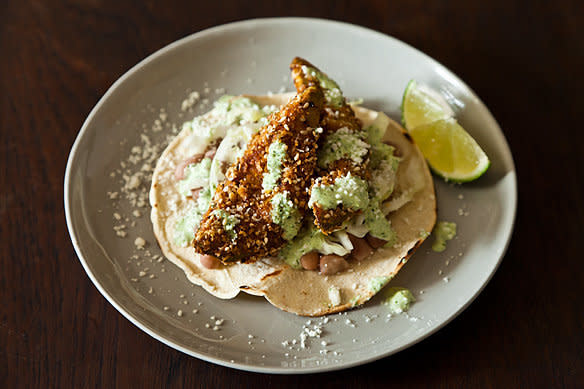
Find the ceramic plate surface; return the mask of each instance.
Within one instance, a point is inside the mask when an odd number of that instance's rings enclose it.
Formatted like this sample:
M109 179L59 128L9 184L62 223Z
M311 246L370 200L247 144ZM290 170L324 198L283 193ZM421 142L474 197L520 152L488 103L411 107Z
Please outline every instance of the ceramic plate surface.
M73 146L67 166L65 185L65 209L72 242L86 271L100 292L130 321L155 338L176 349L207 361L244 370L274 373L304 373L345 368L382 358L412 345L441 328L469 305L492 277L506 250L512 231L517 203L516 176L511 154L500 127L479 98L458 77L428 56L388 36L358 26L316 19L286 18L250 20L212 28L179 40L148 57L122 76L107 92L88 116ZM188 282L181 270L160 257L149 218L148 191L148 160L152 160L182 123L207 110L220 94L261 94L293 90L287 66L294 56L303 56L337 80L348 98L363 98L365 107L380 110L399 121L401 96L410 78L438 89L453 104L459 121L487 152L493 164L485 176L473 183L455 187L435 178L438 206L438 220L456 221L459 233L443 253L431 252L432 235L389 285L408 287L418 299L408 313L387 318L388 310L381 302L383 292L359 310L309 320L275 309L263 298L241 294L233 300L218 300ZM321 339L308 337L305 349L300 346L302 328L322 327ZM131 192L120 189L139 170L141 179L130 184ZM144 250L135 245L136 237L145 239ZM195 90L201 97L193 100Z

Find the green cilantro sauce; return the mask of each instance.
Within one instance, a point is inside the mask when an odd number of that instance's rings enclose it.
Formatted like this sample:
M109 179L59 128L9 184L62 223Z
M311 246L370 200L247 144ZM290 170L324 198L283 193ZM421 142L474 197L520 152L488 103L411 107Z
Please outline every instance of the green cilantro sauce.
M394 189L396 174L400 159L394 156L394 147L388 145L381 142L389 121L386 115L380 113L372 125L366 128L367 141L371 144L369 155L371 176L369 180L369 192L370 200L368 206L364 211L364 223L371 236L388 241L387 246L392 246L395 242L397 237L389 221L381 210L382 202L389 198Z
M388 289L387 296L388 296L384 302L384 304L388 306L391 312L392 313L397 314L408 311L412 303L416 301L414 296L408 289L400 287L392 287Z
M288 192L281 193L278 193L273 196L271 201L272 205L272 212L271 210L272 221L283 229L283 238L286 240L291 240L296 236L302 224L302 218L298 210L290 198Z
M364 141L365 134L362 132L354 132L347 128L342 128L327 136L323 145L318 154L318 166L322 168L326 168L333 162L343 158L351 160L357 164L361 164L369 151L370 145Z
M389 197L393 191L395 183L396 174L400 159L393 155L394 149L393 147L382 143L379 143L372 146L370 154L370 165L371 173L370 184L373 190L373 196L381 201L383 201Z
M310 208L315 203L320 207L326 210L335 208L341 204L346 208L354 210L361 210L367 207L369 203L368 188L367 182L357 176L349 174L336 178L332 185L315 185L312 189L309 204Z
M249 98L241 97L236 97L229 95L224 95L217 100L214 104L213 112L224 119L222 121L224 125L229 125L238 124L242 121L249 122L255 122L266 115L263 110L259 105L253 102Z
M299 232L297 236L281 249L279 255L287 264L296 269L301 269L300 258L305 254L315 250L321 253L332 254L343 256L349 253L342 245L331 243L323 233L310 221L307 227L305 227Z
M174 241L177 246L184 247L188 246L189 244L194 238L196 226L200 223L201 218L201 214L197 212L192 212L181 218L177 221L174 228L173 235Z
M323 90L325 97L327 103L333 107L338 108L342 106L344 102L343 96L338 84L323 73L312 67L307 66L303 65L302 70L305 75L315 77L318 81L320 85Z
M212 195L210 188L208 187L203 189L200 193L194 208L188 212L183 217L179 218L175 226L173 236L175 244L181 247L185 247L190 244L194 238L195 232L205 212L208 210Z
M264 173L262 185L264 192L271 190L275 187L282 174L282 166L283 162L286 157L287 145L279 141L274 141L269 147L267 159L267 168L268 172Z
M390 222L385 215L380 209L380 201L373 199L369 204L364 213L365 217L364 223L369 231L369 234L376 238L382 239L388 241L385 246L391 247L395 242L397 237L395 232L391 226Z
M432 250L436 252L441 252L445 250L447 241L453 239L456 234L456 223L452 222L441 221L437 223L435 229L434 228L435 240L432 246Z
M204 158L198 163L189 165L185 168L184 179L179 181L178 186L179 191L182 195L187 196L191 194L191 189L204 187L208 186L209 180L209 174L211 166L211 158Z
M324 241L325 237L317 228L306 228L294 239L281 249L279 255L287 264L296 269L301 269L302 267L299 259L305 254L321 246Z
M370 290L374 293L376 293L380 291L387 283L389 281L389 277L386 277L382 276L380 277L375 277L370 280L368 286L369 290Z

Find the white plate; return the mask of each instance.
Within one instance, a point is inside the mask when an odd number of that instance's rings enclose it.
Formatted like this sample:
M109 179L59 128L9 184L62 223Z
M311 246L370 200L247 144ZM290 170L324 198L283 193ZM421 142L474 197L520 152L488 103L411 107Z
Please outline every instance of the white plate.
M168 345L190 355L218 364L251 371L277 373L305 373L346 368L382 358L414 344L441 328L470 304L491 278L503 256L511 235L516 209L516 177L511 154L500 128L480 99L456 76L434 60L394 38L358 26L317 19L286 18L252 20L215 27L184 38L158 51L131 69L112 86L90 113L79 134L70 154L65 179L65 209L72 242L87 273L101 293L127 318L145 332ZM339 82L346 95L365 99L364 106L383 111L398 120L402 93L408 81L412 78L438 89L455 105L458 119L490 156L492 165L487 174L475 183L455 187L435 178L440 220L456 221L460 233L443 254L430 251L431 236L390 284L409 287L418 299L407 315L399 315L387 320L387 310L378 296L362 308L343 314L330 316L321 339L309 338L307 349L283 347L282 341L297 339L307 319L280 311L261 298L242 294L233 300L220 300L191 285L181 271L167 261L159 263L134 246L134 239L139 236L147 241L151 255L160 254L149 221L149 208L143 208L141 217L135 218L126 199L110 200L106 193L120 190L119 176L109 177L131 153L132 145L141 144L140 135L144 128L154 144L169 135L169 123L179 124L206 109L200 104L188 115L181 110L181 103L192 89L212 100L225 88L229 94L278 92L282 86L292 90L287 64L297 55L308 59ZM126 238L116 237L113 225L130 224L134 219L137 225L126 228ZM212 315L225 320L218 332L205 327ZM167 119L161 122L162 131L154 131L162 107ZM312 318L311 326L325 320ZM122 215L122 221L115 220L114 213Z

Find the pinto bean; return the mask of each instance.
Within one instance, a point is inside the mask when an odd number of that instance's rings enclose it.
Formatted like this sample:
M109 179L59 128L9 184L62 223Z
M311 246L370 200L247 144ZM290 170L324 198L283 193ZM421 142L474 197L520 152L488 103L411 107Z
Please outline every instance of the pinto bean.
M307 270L316 270L319 265L319 259L320 261L319 254L315 251L313 251L303 255L300 259L300 262L303 268Z
M174 172L174 176L176 180L180 180L184 179L184 172L187 166L191 164L200 162L203 158L205 154L196 154L186 159L177 165Z
M379 248L385 244L387 243L387 241L374 237L369 234L366 237L366 239L369 245L375 249Z
M212 256L208 255L201 255L199 259L202 266L208 269L214 269L220 266L220 261L216 258Z
M346 260L342 257L337 255L332 254L330 255L325 255L320 258L320 273L324 275L330 275L335 274L348 268L349 266Z
M349 238L354 247L351 253L351 257L358 261L361 261L368 257L373 253L373 249L367 242L365 238L359 238L350 234L349 233Z

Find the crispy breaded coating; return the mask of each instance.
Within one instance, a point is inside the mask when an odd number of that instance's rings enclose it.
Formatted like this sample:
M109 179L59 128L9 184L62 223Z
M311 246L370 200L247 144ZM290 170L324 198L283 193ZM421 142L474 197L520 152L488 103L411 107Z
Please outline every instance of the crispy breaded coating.
M211 255L218 258L225 263L238 261L248 263L267 256L275 256L286 241L283 237L284 230L272 221L272 199L276 194L285 192L301 216L307 212L308 196L307 190L317 162L317 144L322 131L315 131L320 122L324 100L322 90L316 86L304 89L279 111L272 114L269 118L269 123L264 127L250 140L244 153L227 171L226 180L217 187L209 209L203 218L195 235L194 246L196 252ZM281 165L281 174L274 188L266 190L262 186L264 174L268 173L267 160L270 144L279 141L286 145L286 153Z
M325 101L325 113L321 120L321 124L324 130L332 132L344 127L347 127L352 130L357 131L361 130L362 124L355 114L350 105L347 104L337 84L333 84L338 89L340 105L334 106ZM309 70L312 68L323 74L320 70L309 62L299 57L295 57L290 64L290 68L294 84L299 93L308 87L313 86L322 87L321 83Z
M301 58L295 57L290 66L295 86L298 92L313 86L323 87L326 98L323 116L321 120L321 125L324 130L324 138L342 128L347 128L353 132L361 131L362 125L351 107L346 101L337 84L331 80L315 66ZM342 158L333 162L325 169L316 170L320 178L318 185L329 185L334 184L335 179L350 174L366 179L370 176L367 168L369 161L366 156L361 163L355 163L352 159ZM333 209L326 210L314 203L312 207L316 225L323 233L328 234L340 228L344 222L360 212L346 208L341 205ZM326 80L322 80L323 75Z

